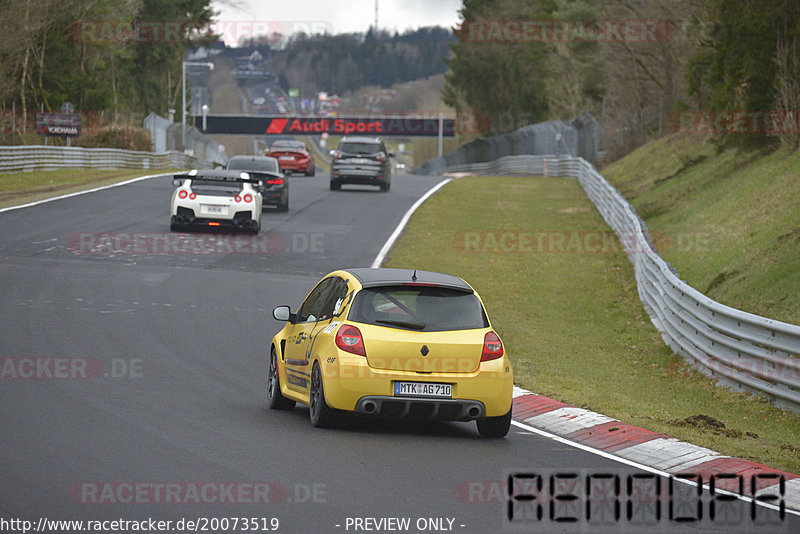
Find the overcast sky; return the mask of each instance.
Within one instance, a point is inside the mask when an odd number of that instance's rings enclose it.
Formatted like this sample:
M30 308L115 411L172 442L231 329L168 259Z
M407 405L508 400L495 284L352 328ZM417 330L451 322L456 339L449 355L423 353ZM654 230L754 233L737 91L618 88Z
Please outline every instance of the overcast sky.
M249 32L261 33L262 28L267 28L267 33L278 32L286 35L298 30L313 33L325 31L332 33L365 32L374 24L376 0L223 0L214 2L215 10L220 12L218 19L225 34L224 40L230 44L237 41L233 34L240 36ZM425 26L454 26L459 19L458 11L462 5L462 0L378 0L378 24L381 29L400 32Z

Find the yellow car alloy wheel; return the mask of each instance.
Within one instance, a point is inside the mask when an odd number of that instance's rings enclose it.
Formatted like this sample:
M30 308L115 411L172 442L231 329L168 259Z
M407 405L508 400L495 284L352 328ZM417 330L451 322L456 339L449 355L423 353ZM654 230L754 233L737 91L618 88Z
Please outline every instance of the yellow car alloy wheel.
M309 409L310 419L313 426L317 427L328 428L335 424L336 415L335 411L328 406L325 399L322 376L318 362L315 362L312 373L310 395Z

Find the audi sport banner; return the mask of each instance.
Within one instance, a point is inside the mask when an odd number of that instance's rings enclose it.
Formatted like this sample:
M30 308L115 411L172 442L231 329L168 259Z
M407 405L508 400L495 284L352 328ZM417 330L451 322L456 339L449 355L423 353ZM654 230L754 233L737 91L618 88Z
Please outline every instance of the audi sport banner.
M347 117L309 117L210 115L206 117L205 133L214 134L263 135L315 135L323 133L334 135L400 136L404 137L421 136L439 136L439 116L416 116L394 115ZM455 137L455 119L442 119L443 137ZM195 115L194 120L195 126L202 130L203 118Z

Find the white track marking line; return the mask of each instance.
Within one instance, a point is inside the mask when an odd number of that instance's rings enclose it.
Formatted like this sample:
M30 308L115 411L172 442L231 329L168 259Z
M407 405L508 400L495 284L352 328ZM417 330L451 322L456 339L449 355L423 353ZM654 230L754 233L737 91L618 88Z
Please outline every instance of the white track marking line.
M427 199L452 180L452 177L442 181L428 191L413 204L405 214L393 232L383 246L370 267L373 268L379 268L387 255L403 231L411 216Z
M173 173L162 173L160 174L143 176L130 179L120 182L85 190L75 192L55 197L52 197L24 204L2 208L0 208L0 213L35 206L46 203L91 193L122 186L144 180L171 175Z
M800 509L800 479L792 479L785 481L785 489L784 500L786 504L786 512L794 512L790 507L794 509ZM756 492L757 495L768 494L774 495L779 493L779 484L766 487Z

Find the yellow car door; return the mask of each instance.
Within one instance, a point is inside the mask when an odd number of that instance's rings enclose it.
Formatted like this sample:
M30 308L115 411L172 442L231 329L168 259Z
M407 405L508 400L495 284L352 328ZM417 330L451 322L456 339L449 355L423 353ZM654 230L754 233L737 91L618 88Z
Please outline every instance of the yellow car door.
M319 283L309 295L301 306L297 313L295 322L289 329L283 356L286 371L287 387L298 392L307 392L310 386L311 372L312 352L316 336L323 326L320 322L327 301L338 277L328 277Z

